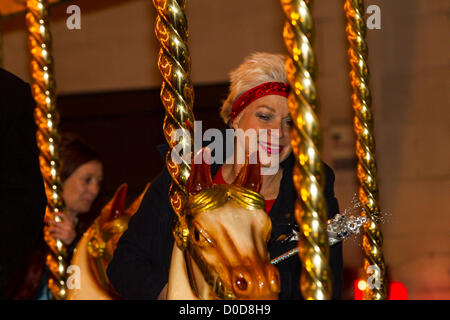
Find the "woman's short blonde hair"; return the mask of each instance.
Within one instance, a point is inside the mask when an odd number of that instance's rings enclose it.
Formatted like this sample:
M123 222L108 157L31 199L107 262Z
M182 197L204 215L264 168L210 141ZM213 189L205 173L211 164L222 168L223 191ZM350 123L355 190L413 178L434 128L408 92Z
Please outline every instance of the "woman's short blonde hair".
M270 82L287 82L287 79L285 69L285 64L287 56L280 54L276 54L261 52L255 52L246 58L241 65L230 73L230 84L228 96L222 105L220 114L225 123L229 124L233 103L246 91L263 83Z

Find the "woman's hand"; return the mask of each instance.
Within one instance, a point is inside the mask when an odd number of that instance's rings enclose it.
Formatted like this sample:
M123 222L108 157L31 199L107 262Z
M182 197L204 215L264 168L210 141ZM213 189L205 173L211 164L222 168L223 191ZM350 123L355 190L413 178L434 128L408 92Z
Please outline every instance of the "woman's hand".
M61 221L57 222L52 219L45 219L49 226L48 229L49 234L53 237L62 241L66 245L70 245L76 239L75 223L74 219L63 213L54 213L54 215L60 217Z

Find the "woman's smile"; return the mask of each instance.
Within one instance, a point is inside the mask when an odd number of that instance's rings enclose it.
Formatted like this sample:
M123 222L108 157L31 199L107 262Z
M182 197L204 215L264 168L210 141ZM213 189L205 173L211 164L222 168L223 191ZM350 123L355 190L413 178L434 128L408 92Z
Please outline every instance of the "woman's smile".
M268 143L266 142L260 141L259 144L264 151L270 155L274 154L275 155L280 154L283 150L284 148L285 147L280 145Z

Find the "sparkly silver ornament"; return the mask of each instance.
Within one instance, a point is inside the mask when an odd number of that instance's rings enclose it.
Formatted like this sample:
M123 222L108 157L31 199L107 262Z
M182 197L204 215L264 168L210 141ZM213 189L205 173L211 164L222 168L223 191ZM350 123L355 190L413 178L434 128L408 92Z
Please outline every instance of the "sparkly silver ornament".
M327 221L328 242L329 242L330 247L348 238L352 235L358 235L362 227L366 223L367 219L365 215L363 207L355 194L351 203L351 206L342 213L338 213L331 219ZM271 264L276 264L289 258L298 253L298 248L295 248L271 260ZM299 232L293 228L292 233L286 238L285 242L298 241L299 239ZM364 212L361 214L353 214L353 211Z

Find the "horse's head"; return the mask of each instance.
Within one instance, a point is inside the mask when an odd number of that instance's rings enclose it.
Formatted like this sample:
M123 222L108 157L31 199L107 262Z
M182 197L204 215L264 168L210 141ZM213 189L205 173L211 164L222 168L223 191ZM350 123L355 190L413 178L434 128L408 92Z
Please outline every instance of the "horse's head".
M200 299L277 299L280 288L278 271L270 262L267 245L271 232L271 221L266 212L264 198L259 194L260 178L260 164L246 164L242 169L231 185L214 185L212 181L209 166L203 163L199 164L193 163L188 184L189 197L186 207L185 215L189 231L189 238L185 256L192 289Z
M90 270L92 271L99 284L104 288L111 291L111 287L108 279L106 275L106 269L110 261L111 261L119 239L128 227L128 223L131 216L135 214L149 186L148 183L142 194L127 208L125 208L125 201L127 190L127 184L122 184L116 191L113 197L105 206L96 220L86 233L89 239L87 246L89 257Z

